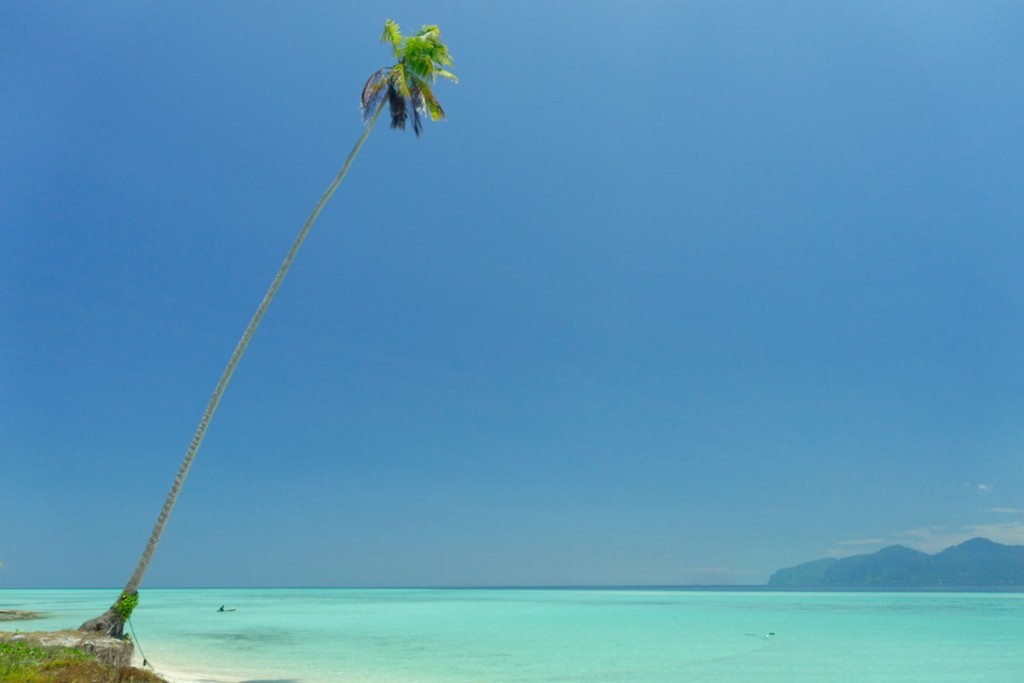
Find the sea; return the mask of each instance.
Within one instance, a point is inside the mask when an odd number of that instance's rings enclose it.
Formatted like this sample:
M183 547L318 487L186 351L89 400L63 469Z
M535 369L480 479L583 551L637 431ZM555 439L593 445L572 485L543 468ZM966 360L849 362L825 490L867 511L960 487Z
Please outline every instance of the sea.
M966 592L796 592L684 589L143 589L131 623L138 658L175 680L320 683L996 683L1024 683L1024 593ZM2 623L0 629L25 631L72 628L104 611L117 596L117 589L61 590L0 590L0 608L42 612L38 620Z

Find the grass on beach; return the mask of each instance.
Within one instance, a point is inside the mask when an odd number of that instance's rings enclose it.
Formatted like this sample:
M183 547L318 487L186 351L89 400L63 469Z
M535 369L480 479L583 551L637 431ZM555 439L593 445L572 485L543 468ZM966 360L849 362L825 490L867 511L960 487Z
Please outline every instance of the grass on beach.
M163 679L150 672L130 667L108 667L96 661L90 656L72 648L34 646L23 643L0 643L0 681L7 683L164 683Z

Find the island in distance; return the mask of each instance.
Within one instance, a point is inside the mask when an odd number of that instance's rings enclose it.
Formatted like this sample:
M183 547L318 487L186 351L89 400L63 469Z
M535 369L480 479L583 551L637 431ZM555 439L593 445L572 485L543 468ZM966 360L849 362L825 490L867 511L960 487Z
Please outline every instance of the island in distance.
M780 570L771 575L767 586L774 588L871 588L993 587L1024 586L1024 547L999 544L984 538L975 538L932 555L898 545L889 546L874 553L841 558L826 558Z

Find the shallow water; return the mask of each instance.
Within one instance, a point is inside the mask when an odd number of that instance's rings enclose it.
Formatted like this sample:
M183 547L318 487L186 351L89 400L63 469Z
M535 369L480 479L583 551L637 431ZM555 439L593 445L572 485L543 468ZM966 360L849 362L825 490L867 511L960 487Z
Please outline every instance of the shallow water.
M305 683L668 683L811 682L852 683L913 681L936 683L1020 683L1024 677L1024 593L805 593L669 590L574 590L144 589L132 622L141 650L157 669L202 673L231 679L290 681ZM3 628L29 630L73 627L104 610L117 595L117 590L0 590L0 607L47 612L45 619L5 624ZM220 605L238 608L232 612L217 612Z

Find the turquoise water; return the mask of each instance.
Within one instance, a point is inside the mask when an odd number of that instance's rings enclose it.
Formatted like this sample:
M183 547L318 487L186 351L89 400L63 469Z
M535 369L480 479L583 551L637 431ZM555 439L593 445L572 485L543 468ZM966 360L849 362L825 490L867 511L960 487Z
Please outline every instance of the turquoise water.
M918 681L932 683L1021 683L1024 679L1024 593L803 593L653 590L568 590L144 589L132 623L144 653L157 669L201 673L228 679L317 683L668 683L811 682L850 683ZM117 590L0 590L0 607L46 611L46 619L4 625L26 630L73 627L106 609ZM217 613L222 603L238 611Z

